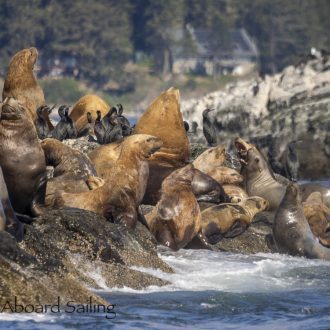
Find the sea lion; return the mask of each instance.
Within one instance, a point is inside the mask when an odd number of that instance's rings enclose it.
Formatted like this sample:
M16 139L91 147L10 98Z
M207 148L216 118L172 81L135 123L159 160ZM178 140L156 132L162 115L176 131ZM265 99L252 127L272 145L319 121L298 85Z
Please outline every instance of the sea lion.
M151 156L149 161L154 161L159 164L160 163L170 164L175 167L179 167L185 165L189 159L189 142L185 130L183 122L182 114L180 110L180 94L178 89L172 87L165 92L164 92L154 100L138 121L134 130L134 134L149 134L159 137L164 143L162 148L156 153Z
M36 110L41 106L46 104L43 91L39 85L33 72L34 66L38 58L38 52L36 48L32 47L18 51L13 57L10 62L7 74L5 79L2 96L3 99L10 97L14 98L19 101L29 114L33 122L37 119ZM46 113L46 118L50 131L53 127Z
M301 184L299 185L301 196L303 201L306 200L309 195L314 192L320 192L322 197L322 201L329 209L330 207L330 188L327 187L321 184L315 183L304 183L306 184Z
M304 214L314 235L314 236L318 238L321 244L327 247L330 247L330 208L324 205L322 200L322 196L320 192L313 192L306 200L303 204L303 208Z
M206 172L204 172L213 178L218 182L223 185L226 184L232 184L237 185L243 182L244 179L242 175L241 175L234 169L228 167L222 166L218 166L220 167L216 167Z
M63 206L79 208L89 210L102 215L106 218L116 223L121 223L131 228L135 228L138 217L138 207L141 202L145 192L149 173L149 168L147 160L151 154L158 150L162 145L162 141L158 138L153 136L142 134L127 137L122 143L120 155L114 166L108 172L104 173L105 184L100 187L90 191L75 194L65 193L58 193L54 205L58 207Z
M80 131L86 126L87 122L87 118L86 116L89 111L95 119L97 110L101 111L102 116L106 115L110 107L106 102L99 97L95 95L85 95L76 102L72 109L70 113L70 117L75 124L78 134L80 134Z
M287 186L285 194L277 210L275 215L273 229L274 239L279 252L281 253L285 253L296 256L303 256L309 258L316 258L330 260L330 249L322 246L314 236L304 214L298 185L291 183Z
M217 136L215 127L213 122L209 116L209 112L216 110L214 109L205 109L202 114L203 120L203 132L205 139L206 139L209 146L213 146L217 144Z
M174 251L184 247L200 232L201 226L201 215L198 204L191 187L192 182L194 175L194 168L191 164L173 172L162 182L161 193L161 197L155 208L151 212L146 214L145 217L150 230L155 237L157 242L170 248Z
M51 138L47 138L40 143L42 147L45 155L46 165L54 167L53 178L48 180L45 202L46 206L53 206L56 191L62 190L65 192L76 193L91 190L87 180L98 175L92 163L88 157L80 151L73 149L59 141Z
M241 234L246 230L251 223L255 215L260 212L266 210L268 206L268 202L260 197L255 196L244 199L239 203L227 203L213 206L202 211L202 231L209 244L215 244L224 237L228 238L232 238Z
M217 145L219 146L212 147L206 150L196 158L193 162L194 167L206 173L211 170L215 167L220 166L222 166L226 159L225 145Z
M269 211L275 211L278 207L285 193L286 186L280 183L276 180L270 167L263 156L256 147L239 138L235 139L235 145L239 153L244 177L244 181L245 190L249 196L259 196L265 199L269 202Z
M2 170L0 165L0 231L5 230L15 237L18 242L23 239L24 227L22 223L18 220L15 214L9 199L8 193Z
M42 208L41 206L44 202L46 187L46 167L44 153L39 143L36 130L28 112L18 101L12 98L7 98L2 105L1 111L0 130L0 165L2 168L10 199L15 212L35 216L42 213Z
M245 190L238 186L229 184L222 185L225 192L229 197L232 203L237 203L242 201L247 198L248 198L248 194L245 191Z

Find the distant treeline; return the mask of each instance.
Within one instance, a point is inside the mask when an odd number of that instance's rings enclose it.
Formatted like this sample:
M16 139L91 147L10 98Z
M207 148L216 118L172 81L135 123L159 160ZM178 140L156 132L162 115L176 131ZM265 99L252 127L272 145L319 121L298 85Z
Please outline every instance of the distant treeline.
M300 55L306 53L310 47L330 49L330 1L324 0L153 0L0 0L0 71L4 74L10 57L21 48L35 46L42 52L43 57L51 59L55 58L74 57L78 64L80 77L101 86L107 83L110 78L124 84L130 78L123 69L125 64L133 58L137 51L147 55L147 59L153 64L155 70L161 72L164 68L165 55L173 42L173 32L189 24L196 28L207 28L212 30L215 36L224 37L227 29L244 27L256 41L260 52L260 67L263 72L272 72L280 70Z

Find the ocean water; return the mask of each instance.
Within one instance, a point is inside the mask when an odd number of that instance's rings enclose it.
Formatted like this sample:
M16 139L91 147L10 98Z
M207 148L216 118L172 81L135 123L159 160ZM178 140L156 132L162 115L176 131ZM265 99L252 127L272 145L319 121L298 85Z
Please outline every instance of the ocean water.
M98 280L103 289L96 291L112 304L117 304L114 308L117 316L113 319L107 319L113 314L99 313L19 314L0 314L0 329L58 330L71 329L95 330L100 329L237 329L309 329L330 329L330 261L312 260L277 254L264 254L246 255L199 250L183 250L172 252L165 248L158 248L159 256L176 270L174 274L169 274L153 269L135 268L157 276L170 282L166 287L150 287L144 290L133 290L129 288L108 288L100 275L96 271L89 275ZM325 180L328 187L330 182Z

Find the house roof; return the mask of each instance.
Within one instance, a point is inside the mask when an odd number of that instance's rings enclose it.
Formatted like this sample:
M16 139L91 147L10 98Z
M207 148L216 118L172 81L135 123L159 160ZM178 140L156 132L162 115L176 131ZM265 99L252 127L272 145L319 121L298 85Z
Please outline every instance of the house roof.
M247 56L251 57L252 56L257 57L259 53L256 44L248 34L245 29L231 29L227 31L227 33L217 36L213 31L206 29L195 29L191 27L187 27L195 46L195 56L204 57L215 57L220 58L233 57L237 58ZM181 43L177 42L172 48L172 55L177 58L184 57L194 57L191 53L184 49ZM184 33L176 31L175 38L177 39L181 37L184 38Z

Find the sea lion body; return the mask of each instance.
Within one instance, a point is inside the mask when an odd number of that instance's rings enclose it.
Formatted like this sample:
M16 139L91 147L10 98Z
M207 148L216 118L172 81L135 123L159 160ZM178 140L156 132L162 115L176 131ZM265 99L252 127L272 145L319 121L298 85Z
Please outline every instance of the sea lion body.
M306 219L304 214L299 191L299 188L296 184L290 183L287 188L284 196L275 214L273 230L274 238L279 252L296 256L303 256L309 258L316 258L330 260L330 250L321 245L314 236Z
M104 185L91 191L76 194L62 193L58 195L55 201L55 206L65 206L79 208L89 210L102 215L111 221L121 223L129 227L134 228L136 224L138 216L137 209L144 195L149 173L149 166L147 160L150 155L161 147L162 143L159 138L153 136L142 134L127 137L122 144L119 157L115 164L110 171L104 173Z
M259 196L265 199L269 202L269 211L275 211L278 207L285 193L286 186L276 180L270 167L261 153L256 147L246 142L242 139L239 138L234 142L239 152L241 159L244 178L245 182L244 186L246 191L249 196Z
M248 194L245 191L245 190L240 187L235 185L226 184L222 186L225 192L229 197L231 200L231 202L236 203L242 201L247 198L248 198Z
M26 109L15 100L10 98L3 103L1 111L0 130L0 165L2 168L9 195L10 200L15 211L22 214L33 215L37 215L41 213L40 205L44 203L46 184L46 167L44 153L39 143L36 131L33 123Z
M14 236L17 241L22 241L23 237L24 226L17 218L10 202L8 193L2 170L0 165L0 231L5 230Z
M194 167L206 173L211 170L215 167L220 166L222 166L226 159L226 156L225 149L224 145L217 145L219 146L209 148L206 150L196 158L193 162Z
M312 232L314 236L318 238L321 244L327 247L330 247L330 208L324 205L322 200L322 196L320 192L313 192L306 200L303 204L303 211L306 218L308 222Z
M177 250L184 247L200 232L201 226L201 216L198 204L191 188L191 184L194 176L194 169L192 165L188 165L173 172L163 181L161 191L161 197L155 208L149 213L145 215L149 228L159 243L171 248L173 250Z
M106 102L96 95L85 95L76 102L72 109L70 113L70 117L75 124L79 136L81 129L82 131L88 122L87 117L87 113L90 112L94 119L97 115L97 110L101 111L102 116L106 115L110 107Z
M42 89L38 84L33 71L34 66L38 58L38 52L36 48L33 47L24 49L16 53L11 59L5 80L3 89L2 98L11 97L17 100L25 107L33 122L35 121L37 116L36 113L37 108L45 104L44 94ZM50 129L53 128L48 117L47 121Z
M45 154L46 164L54 167L53 178L48 180L46 195L46 200L45 204L48 206L53 206L54 199L56 191L60 190L71 193L76 193L90 190L87 181L90 177L98 176L92 163L86 155L65 145L56 139L48 138L42 141L41 145Z
M223 237L230 238L240 235L251 223L255 215L260 212L266 210L268 206L268 202L262 198L255 196L246 199L239 203L227 203L213 206L202 211L202 231L210 244L214 244L221 240Z

